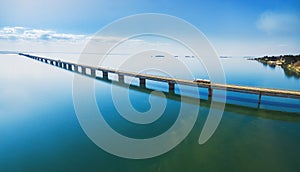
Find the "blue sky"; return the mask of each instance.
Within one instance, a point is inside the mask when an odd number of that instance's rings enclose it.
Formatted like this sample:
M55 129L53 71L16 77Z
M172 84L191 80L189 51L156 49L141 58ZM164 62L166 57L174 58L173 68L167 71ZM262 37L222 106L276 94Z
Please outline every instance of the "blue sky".
M25 1L19 0L2 0L0 3L0 28L9 27L21 27L46 31L49 30L57 34L59 33L81 35L90 35L96 32L102 27L117 19L130 15L142 13L162 13L176 16L185 20L194 25L203 32L216 48L220 55L256 55L290 53L295 54L300 52L300 0L255 0L249 1L227 0L218 1L214 0L207 1L197 0L188 1L180 0L116 0L112 1L104 0L80 0L76 1L68 0L49 0L39 1L29 0Z

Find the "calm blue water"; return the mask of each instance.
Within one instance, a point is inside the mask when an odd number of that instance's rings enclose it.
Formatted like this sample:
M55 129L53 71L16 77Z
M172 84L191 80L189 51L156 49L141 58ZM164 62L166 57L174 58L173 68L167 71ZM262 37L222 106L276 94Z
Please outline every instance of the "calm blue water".
M209 101L201 100L200 105L199 115L195 125L188 137L176 147L167 153L157 157L143 160L132 160L117 157L106 152L96 146L85 134L80 126L75 113L72 97L72 89L73 73L22 57L14 55L0 55L0 171L299 171L300 139L300 104L298 100L263 97L262 109L257 109L257 96L233 93L228 93L229 97L221 122L213 136L203 145L198 145L198 139L209 110ZM250 61L240 58L221 59L225 71L227 83L234 84L286 89L299 90L300 80L293 77L287 77L281 68L271 68L254 61ZM164 113L163 118L147 127L132 125L120 118L114 108L108 91L112 84L101 81L95 81L97 103L101 105L106 121L120 133L135 138L151 137L160 134L170 127L175 119L181 103L176 96L169 95L167 101L168 105ZM132 88L130 92L133 105L138 111L146 111L151 107L147 101L148 94L146 90ZM59 54L70 61L72 55ZM275 103L286 103L282 107ZM203 95L207 94L205 90L200 90ZM118 87L120 91L126 88ZM150 84L149 87L156 87ZM101 101L104 97L106 101Z

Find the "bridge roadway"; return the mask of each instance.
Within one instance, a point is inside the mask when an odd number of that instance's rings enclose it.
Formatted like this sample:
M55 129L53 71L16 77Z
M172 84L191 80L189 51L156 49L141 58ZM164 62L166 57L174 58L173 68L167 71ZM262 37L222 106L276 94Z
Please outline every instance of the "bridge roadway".
M255 87L234 85L228 84L209 83L203 82L196 82L189 80L179 79L167 77L136 73L131 72L105 68L73 63L64 61L41 57L22 53L19 53L19 55L27 57L36 60L52 65L66 69L72 71L79 73L79 68L81 69L81 73L85 75L89 75L86 73L86 69L90 70L90 77L96 77L96 71L101 71L103 79L108 79L108 73L113 73L118 75L119 82L124 82L124 76L128 76L132 77L139 78L140 86L146 86L146 80L150 80L163 82L167 82L169 86L169 91L174 93L175 84L178 84L199 87L208 88L208 96L212 96L214 90L225 90L229 91L246 93L259 95L258 100L258 105L260 105L262 95L272 96L276 97L280 97L293 98L300 99L300 91L290 90L275 89Z

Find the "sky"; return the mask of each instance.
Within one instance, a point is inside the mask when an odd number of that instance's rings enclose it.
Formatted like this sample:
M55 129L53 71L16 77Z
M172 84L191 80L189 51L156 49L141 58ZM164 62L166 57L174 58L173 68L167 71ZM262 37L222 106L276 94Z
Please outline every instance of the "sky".
M300 0L247 0L243 1L235 0L224 0L220 1L214 0L207 1L199 0L192 0L188 1L180 0L104 0L45 0L41 1L27 0L0 0L0 50L15 50L21 47L22 50L33 48L28 45L21 45L20 41L33 42L39 41L39 44L49 43L56 44L58 40L60 45L74 44L92 35L103 27L118 19L131 15L143 13L159 13L172 15L187 21L201 30L215 48L219 55L230 56L254 56L288 54L300 54Z

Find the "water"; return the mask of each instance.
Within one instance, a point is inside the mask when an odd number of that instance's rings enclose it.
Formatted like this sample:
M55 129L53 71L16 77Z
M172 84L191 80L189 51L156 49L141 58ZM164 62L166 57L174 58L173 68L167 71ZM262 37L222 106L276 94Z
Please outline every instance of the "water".
M256 101L258 96L233 93L228 93L231 97L228 101L221 122L213 136L203 145L198 145L198 139L209 110L209 102L205 97L206 92L203 90L199 113L196 123L186 139L173 149L167 153L157 157L143 160L132 160L117 157L106 152L96 146L84 133L78 122L73 105L72 94L72 87L73 73L22 57L14 55L0 55L0 137L0 171L300 171L299 162L300 150L298 146L300 142L300 116L299 100L263 97L262 109L257 109L257 102L240 101L241 97ZM167 109L159 120L147 127L135 125L128 123L118 115L112 103L109 91L111 83L95 81L97 103L101 105L106 121L120 133L135 138L151 137L162 133L171 126L176 117L180 102L177 95L167 95ZM296 78L286 76L280 68L271 68L254 61L250 61L240 58L221 59L226 75L227 83L234 84L286 89L299 90L300 80ZM147 90L139 88L131 88L130 93L133 106L140 111L147 111L150 107ZM277 106L273 102L292 104L291 106ZM59 54L69 60L72 55ZM115 86L121 91L126 88ZM265 103L272 100L271 104ZM161 96L156 99L163 99Z

